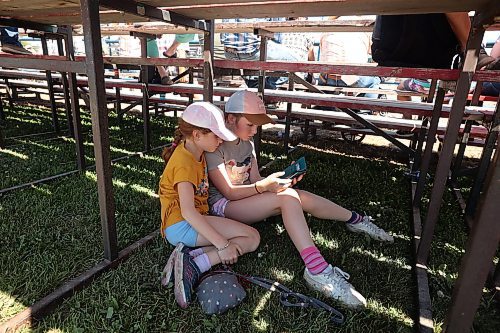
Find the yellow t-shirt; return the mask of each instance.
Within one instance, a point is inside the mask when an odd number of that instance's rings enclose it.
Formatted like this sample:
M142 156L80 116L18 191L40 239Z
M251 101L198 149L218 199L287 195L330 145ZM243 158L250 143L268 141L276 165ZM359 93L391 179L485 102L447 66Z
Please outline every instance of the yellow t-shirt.
M184 220L181 211L179 197L176 185L181 182L188 182L193 183L195 207L202 215L208 215L208 175L206 161L203 153L201 161L196 161L192 154L186 150L183 142L177 146L167 164L161 177L159 185L159 194L161 205L161 220L162 218L161 231L163 235L165 228Z

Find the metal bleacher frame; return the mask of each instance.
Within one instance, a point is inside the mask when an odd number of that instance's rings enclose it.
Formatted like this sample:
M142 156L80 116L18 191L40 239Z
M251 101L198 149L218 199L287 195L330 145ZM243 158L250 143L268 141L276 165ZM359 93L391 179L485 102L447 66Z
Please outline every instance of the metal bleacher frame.
M55 34L65 41L65 50L60 49L60 55L22 56L0 55L0 66L38 69L46 71L49 85L54 81L49 76L53 72L65 73L68 82L63 85L68 116L76 142L78 171L85 170L76 73L86 74L93 132L100 213L103 237L104 259L95 266L65 284L0 326L0 330L13 329L30 322L106 270L116 266L137 248L151 241L158 233L150 234L120 251L117 246L111 167L104 73L104 59L102 54L100 22L140 22L155 20L200 30L204 33L204 59L157 59L151 58L129 59L107 58L107 62L140 65L180 65L203 68L204 83L203 90L180 86L158 87L158 90L192 93L202 92L204 100L213 101L214 92L227 97L231 91L213 87L214 67L230 70L249 70L260 71L262 81L266 71L350 73L370 75L440 79L443 83L437 89L436 98L433 104L427 136L422 136L427 142L425 151L415 156L414 170L427 175L432 144L436 133L447 81L456 81L455 96L449 112L449 119L438 163L425 223L421 223L421 194L426 181L424 176L412 181L414 246L415 262L413 266L417 280L418 317L415 322L420 332L433 332L432 312L427 277L427 265L431 243L448 177L471 82L500 81L498 72L476 71L478 52L485 26L494 23L495 15L500 14L500 2L493 0L436 1L424 0L337 1L329 0L308 2L286 1L262 2L192 0L177 0L173 1L153 0L138 2L131 0L80 0L80 5L72 1L36 1L31 8L30 1L0 2L0 24L28 28L50 35ZM379 68L339 66L324 64L285 63L275 62L213 61L214 19L223 17L302 16L364 14L400 14L464 11L476 10L469 37L464 65L461 71L393 68ZM496 137L499 130L499 104L497 100L491 131L496 135L488 137L485 147L497 148L492 160L483 158L484 186L478 185L483 192L479 208L471 218L471 230L445 323L444 332L466 332L470 330L499 240L500 226L498 222L500 207L497 203L500 192L499 142ZM82 22L85 43L86 57L75 59L70 24ZM264 91L262 83L258 91L266 101L282 101L287 94ZM149 94L143 94L143 118L146 125L149 120ZM348 108L361 102L344 99L328 103ZM290 96L285 99L290 103L302 103L305 99L294 99ZM265 59L265 38L262 38L261 60ZM369 122L347 113L369 127ZM143 83L143 92L150 91L150 87ZM500 273L497 268L496 281L500 282ZM288 120L292 114L291 106L287 111ZM169 9L157 8L168 3ZM145 149L149 148L145 132ZM99 12L100 7L112 10Z

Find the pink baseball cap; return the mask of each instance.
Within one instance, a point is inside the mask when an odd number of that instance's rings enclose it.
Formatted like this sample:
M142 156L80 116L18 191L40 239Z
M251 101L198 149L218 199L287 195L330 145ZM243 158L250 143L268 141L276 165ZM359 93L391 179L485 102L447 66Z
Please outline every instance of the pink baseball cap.
M274 120L267 115L265 106L262 100L255 93L245 90L241 90L231 95L231 96L227 101L225 105L225 113L236 113L242 114L252 123L258 126L268 123L275 123Z
M196 102L191 104L183 111L182 118L183 120L192 125L212 130L211 131L216 135L225 141L233 141L238 138L227 128L226 129L223 112L218 107L208 102Z

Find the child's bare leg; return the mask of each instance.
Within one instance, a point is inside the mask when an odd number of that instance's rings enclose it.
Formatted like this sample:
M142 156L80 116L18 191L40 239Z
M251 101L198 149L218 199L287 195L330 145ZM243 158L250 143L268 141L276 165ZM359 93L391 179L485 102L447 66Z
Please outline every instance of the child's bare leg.
M327 199L307 191L300 190L296 190L300 197L302 204L303 210L318 218L323 219L337 220L340 221L345 222L349 220L352 214L351 211Z
M235 201L231 201L226 205L225 215L229 217L237 219L246 223L253 223L281 212L286 230L305 264L304 278L311 287L324 293L328 296L336 299L353 308L365 306L366 302L363 296L356 291L353 286L349 284L345 278L345 274L339 268L329 265L314 244L303 213L303 204L299 195L294 189L288 189L278 194L268 192L243 199Z
M257 230L247 225L230 219L212 216L205 216L207 221L215 230L233 243L238 244L243 252L242 254L255 251L260 241L260 236ZM214 246L210 246L210 242L200 234L198 234L197 242L197 246L204 246L204 251L207 255L210 261L211 266L221 263L217 250Z
M271 216L282 214L284 226L293 242L299 252L305 248L314 245L304 216L300 199L296 191L291 189L287 189L279 194L268 192L243 199L229 202L226 207L225 212L226 217L232 218L239 221L249 224L253 224Z

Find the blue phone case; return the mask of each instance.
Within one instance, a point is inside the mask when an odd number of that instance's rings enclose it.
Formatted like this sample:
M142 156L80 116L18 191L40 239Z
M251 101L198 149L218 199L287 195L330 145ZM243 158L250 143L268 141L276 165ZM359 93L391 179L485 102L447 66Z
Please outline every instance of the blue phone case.
M295 178L302 174L306 172L307 168L305 157L301 157L296 161L292 164L287 167L284 171L286 173L280 178L289 178L287 179Z

